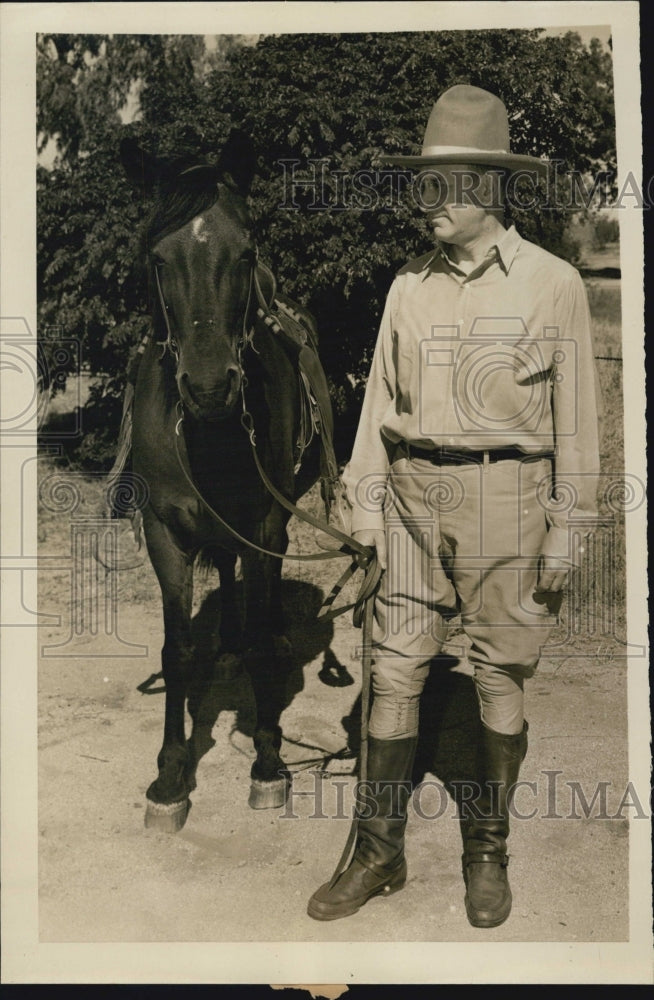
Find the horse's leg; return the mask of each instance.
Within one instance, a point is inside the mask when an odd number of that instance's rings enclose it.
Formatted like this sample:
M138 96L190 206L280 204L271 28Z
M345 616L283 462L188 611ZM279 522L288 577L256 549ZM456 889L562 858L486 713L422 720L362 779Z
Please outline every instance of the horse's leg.
M248 667L255 699L257 715L254 737L254 745L257 755L251 769L251 786L249 804L252 808L280 807L285 803L290 783L290 775L280 754L282 731L278 723L284 706L285 680L276 651L273 636L276 626L273 616L272 596L275 584L276 560L245 551L242 558L246 605L245 632L251 645L248 651Z
M214 561L219 573L220 581L220 624L219 631L221 643L219 655L216 665L216 676L223 681L233 680L241 672L242 648L242 631L239 611L236 600L235 569L237 555L224 550L217 550L214 554Z
M151 517L146 529L149 554L160 584L162 594L165 637L161 658L166 691L164 732L163 743L157 759L158 777L147 790L146 827L154 827L165 832L177 832L184 824L188 811L192 780L189 776L191 761L185 733L185 702L188 684L195 659L191 630L193 578L193 557L176 546L167 528L160 522Z
M276 655L279 659L289 658L292 653L292 646L285 632L285 616L282 601L281 583L282 569L282 560L275 560L272 567L271 590L270 600L271 604L271 613L273 642Z

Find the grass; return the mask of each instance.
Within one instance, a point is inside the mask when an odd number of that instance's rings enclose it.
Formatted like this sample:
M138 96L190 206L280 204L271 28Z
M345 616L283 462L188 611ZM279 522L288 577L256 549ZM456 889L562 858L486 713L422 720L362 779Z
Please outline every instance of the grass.
M598 377L603 415L601 426L601 445L602 469L606 472L624 472L624 433L623 388L620 287L618 282L597 282L592 279L586 283L590 307L595 361Z
M38 527L39 553L41 557L48 557L50 567L61 559L60 569L49 569L40 574L40 591L45 611L49 591L56 593L64 580L70 590L69 576L72 565L71 526L75 524L87 539L106 516L104 477L64 468L48 455L39 459L38 508ZM135 571L123 571L119 573L119 601L146 604L159 594L157 579L148 559L144 543L139 553L127 521L107 521L106 528L116 533L119 558L139 568Z
M621 300L620 283L616 281L597 279L587 279L586 284L592 320L592 326L594 349L594 354L603 357L621 357Z
M605 556L610 562L599 567L606 579L610 579L613 593L608 599L618 635L624 637L626 628L625 591L626 581L625 516L616 500L625 473L624 458L624 417L620 282L589 278L586 283L591 314L594 349L601 398L600 447L600 460L601 478L599 496L599 513L609 524L601 530L612 535L612 543Z

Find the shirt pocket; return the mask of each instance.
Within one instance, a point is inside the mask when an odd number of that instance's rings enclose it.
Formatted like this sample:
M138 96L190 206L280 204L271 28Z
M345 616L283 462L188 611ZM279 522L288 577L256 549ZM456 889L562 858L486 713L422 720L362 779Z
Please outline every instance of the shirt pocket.
M513 345L514 361L514 378L517 384L525 386L549 380L553 369L553 361L554 345L552 341L535 339L530 337L525 337Z

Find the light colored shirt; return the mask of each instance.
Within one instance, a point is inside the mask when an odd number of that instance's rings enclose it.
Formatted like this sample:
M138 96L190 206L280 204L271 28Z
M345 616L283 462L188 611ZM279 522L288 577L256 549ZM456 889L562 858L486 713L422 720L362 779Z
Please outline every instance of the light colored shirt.
M371 366L353 452L342 478L352 510L352 530L383 527L385 490L390 462L401 441L423 448L444 447L459 451L517 447L532 455L554 455L554 480L566 497L576 497L571 505L550 504L546 515L549 529L544 553L578 563L578 554L569 550L568 519L581 527L596 517L597 476L599 471L598 396L587 297L580 273L568 263L525 240L511 226L479 265L466 274L449 258L445 244L404 266L395 278L388 295Z

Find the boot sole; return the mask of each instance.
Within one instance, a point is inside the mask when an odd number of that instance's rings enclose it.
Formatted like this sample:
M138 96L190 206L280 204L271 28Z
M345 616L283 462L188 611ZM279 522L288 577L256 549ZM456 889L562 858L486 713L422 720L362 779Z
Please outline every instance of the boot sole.
M371 899L378 896L385 898L404 888L406 881L406 877L402 881L394 884L386 883L376 890L372 892L358 903L358 905L346 907L342 906L328 909L323 909L323 904L318 903L314 903L313 899L310 900L307 909L308 915L314 919L322 921L326 921L333 920L352 915L357 912Z
M484 911L476 911L470 903L467 894L465 900L466 913L469 921L472 926L483 928L490 928L498 926L505 922L511 912L512 904L512 899L510 895L508 901L503 909L493 914L484 914Z

